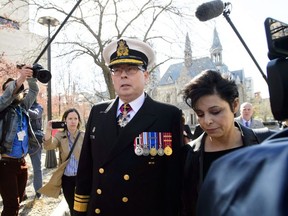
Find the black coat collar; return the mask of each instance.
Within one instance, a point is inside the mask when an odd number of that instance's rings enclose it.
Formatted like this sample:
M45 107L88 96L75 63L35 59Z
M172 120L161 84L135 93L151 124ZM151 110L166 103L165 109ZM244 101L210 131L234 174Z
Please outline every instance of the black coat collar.
M239 130L240 131L244 147L245 146L256 144L259 144L260 142L252 129L246 127L242 125L235 121L234 124ZM198 138L193 141L192 141L188 144L193 148L195 152L198 151L203 148L204 143L204 139L207 135L204 131Z

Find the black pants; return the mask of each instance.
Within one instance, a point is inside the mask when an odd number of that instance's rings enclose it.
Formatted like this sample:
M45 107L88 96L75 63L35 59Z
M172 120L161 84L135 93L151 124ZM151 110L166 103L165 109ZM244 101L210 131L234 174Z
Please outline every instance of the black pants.
M74 199L74 195L76 184L76 176L67 176L63 175L62 178L62 185L63 193L70 210L70 215L72 216L73 214Z
M24 158L21 159L3 158L0 161L0 191L3 201L3 207L2 216L14 216L18 215L19 205L22 200L24 193L27 181L28 173L27 166Z

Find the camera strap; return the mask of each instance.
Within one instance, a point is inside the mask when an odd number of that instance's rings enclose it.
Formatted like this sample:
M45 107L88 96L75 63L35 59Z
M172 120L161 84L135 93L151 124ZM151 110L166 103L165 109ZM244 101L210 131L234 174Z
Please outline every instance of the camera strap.
M72 147L68 155L68 156L65 161L69 160L70 156L71 156L76 145L76 144L81 132L79 131L75 139Z

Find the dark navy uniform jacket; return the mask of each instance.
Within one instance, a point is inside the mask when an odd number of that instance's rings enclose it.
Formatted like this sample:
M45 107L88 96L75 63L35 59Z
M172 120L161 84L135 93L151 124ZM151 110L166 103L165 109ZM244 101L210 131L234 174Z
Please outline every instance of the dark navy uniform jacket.
M96 215L113 216L117 215L134 216L174 216L178 215L179 206L180 168L180 150L182 145L182 140L183 130L181 118L182 114L181 110L173 106L154 101L148 96L146 96L144 103L140 109L133 118L124 128L122 132L118 135L118 127L116 119L116 115L118 99L96 105L92 108L88 122L79 163L74 208L76 216L81 215ZM172 132L172 155L154 156L139 156L134 153L134 139L143 132Z

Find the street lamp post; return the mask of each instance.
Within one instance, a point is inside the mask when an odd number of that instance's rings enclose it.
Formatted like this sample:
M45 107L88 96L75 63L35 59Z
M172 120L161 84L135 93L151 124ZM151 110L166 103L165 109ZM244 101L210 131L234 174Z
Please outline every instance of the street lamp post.
M49 43L50 39L50 28L51 26L54 27L60 24L58 20L55 18L48 16L43 16L45 17L41 17L38 19L38 23L48 27L48 36L47 43ZM51 120L52 118L51 92L51 79L48 83L47 90L47 108L48 120ZM47 67L50 72L51 72L51 45L48 46L47 55Z
M58 20L55 18L49 16L39 17L38 22L40 24L48 27L48 34L47 43L49 43L50 39L50 28L51 26L54 27L60 24ZM54 150L50 150L46 152L46 160L45 164L46 168L55 168L57 165L56 154ZM52 104L51 97L52 99L51 88L51 79L48 83L47 90L47 111L48 121L52 119ZM51 70L51 48L50 43L47 50L47 68L50 72L52 75Z

